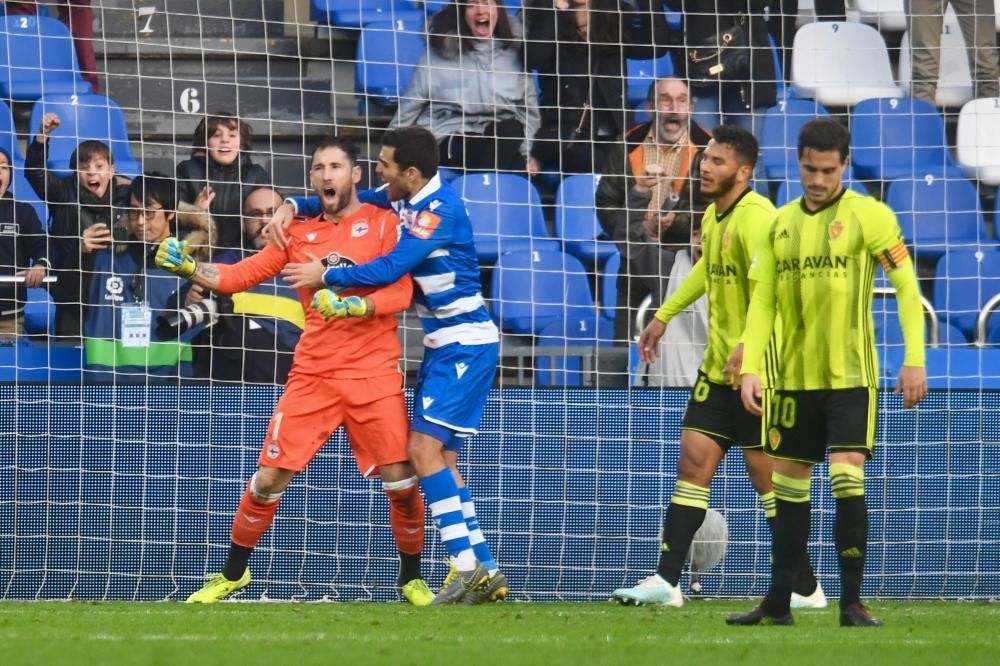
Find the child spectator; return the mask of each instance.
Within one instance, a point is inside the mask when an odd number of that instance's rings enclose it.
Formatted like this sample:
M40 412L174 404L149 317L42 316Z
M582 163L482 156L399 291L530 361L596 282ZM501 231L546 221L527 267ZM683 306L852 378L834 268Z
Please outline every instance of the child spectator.
M29 204L16 201L9 189L12 178L11 156L6 149L0 147L0 277L22 276L25 281L18 283L0 282L0 339L17 336L22 333L22 313L26 300L27 288L39 287L47 274L49 265L46 255L46 237L36 213Z
M211 199L210 211L219 235L212 240L212 250L243 249L241 224L242 204L253 189L270 183L271 177L263 167L252 162L248 151L252 150L252 127L228 112L207 116L194 131L192 156L177 166L178 199L193 205L206 188Z
M83 303L88 293L93 257L81 251L81 237L86 230L93 228L90 238L110 241L115 209L128 204L128 179L116 176L113 157L108 146L102 142L90 140L81 142L70 158L71 176L62 177L46 168L48 136L60 125L59 115L50 112L44 115L38 134L28 147L25 164L25 175L32 188L47 202L52 219L50 230L53 272L57 279L51 290L56 306L56 335L60 337L80 338Z

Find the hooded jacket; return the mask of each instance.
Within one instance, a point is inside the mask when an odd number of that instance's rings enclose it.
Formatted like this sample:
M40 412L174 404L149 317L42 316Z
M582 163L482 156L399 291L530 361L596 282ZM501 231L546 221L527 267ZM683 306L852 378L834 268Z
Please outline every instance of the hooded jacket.
M427 128L440 140L452 135L482 135L487 125L512 117L524 126L526 139L520 152L527 159L532 139L539 128L539 113L536 89L532 78L526 74L521 50L516 44L497 39L473 39L471 50L462 51L457 33L444 38L441 51L429 47L418 61L406 90L400 98L398 110L390 123L390 128L416 125Z
M157 316L163 312L178 311L180 304L179 293L185 282L173 274L156 267L154 261L157 245L143 243L131 237L125 242L116 242L112 248L94 252L93 271L84 326L86 379L100 381L127 381L131 378L141 382L146 376L190 376L192 355L190 340L202 330L194 327L176 340L162 340L156 333ZM212 219L206 212L181 202L176 215L176 236L189 242L195 257L202 261L209 258L209 241L215 231ZM149 346L131 347L122 343L122 309L126 306L144 306L152 311Z
M54 268L50 273L58 279L51 287L51 293L57 305L56 332L59 336L79 337L81 330L81 310L88 297L94 255L81 252L80 238L84 229L99 223L106 224L116 238L124 238L127 233L123 220L117 219L116 211L128 206L128 178L113 176L103 197L99 198L80 185L77 175L62 177L46 169L47 145L32 139L28 146L25 163L25 176L32 187L47 203L52 220L49 231L50 243L50 259Z
M218 234L212 242L212 250L216 252L227 249L241 249L242 241L241 215L243 203L251 191L261 186L269 186L272 178L263 167L253 162L248 154L241 152L239 159L227 166L222 166L208 158L204 153L199 152L178 165L176 175L178 187L178 200L193 204L204 187L209 184L216 194L209 208Z

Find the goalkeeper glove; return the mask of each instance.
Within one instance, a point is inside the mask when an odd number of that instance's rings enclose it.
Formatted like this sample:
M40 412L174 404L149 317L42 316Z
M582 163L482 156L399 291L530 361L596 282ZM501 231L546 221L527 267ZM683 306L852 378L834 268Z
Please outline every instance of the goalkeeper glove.
M350 296L343 298L330 289L323 289L316 292L312 301L312 307L319 311L325 320L332 318L362 317L368 313L368 303L366 297Z
M188 242L179 240L173 237L168 237L161 242L155 256L155 262L156 266L185 278L191 277L197 269L197 262L190 253Z

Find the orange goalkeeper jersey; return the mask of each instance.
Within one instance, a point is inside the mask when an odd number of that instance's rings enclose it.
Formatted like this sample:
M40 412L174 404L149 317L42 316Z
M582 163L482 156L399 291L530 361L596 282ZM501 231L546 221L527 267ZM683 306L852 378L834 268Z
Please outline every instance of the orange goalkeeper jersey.
M295 351L292 372L344 379L378 377L398 372L401 349L396 333L397 326L396 313L408 308L412 295L412 281L408 275L393 284L378 288L355 288L342 291L341 295L367 295L375 304L375 317L323 320L321 314L310 305L316 289L297 289L298 297L305 313L305 327ZM287 232L288 242L284 250L269 245L258 253L234 265L215 264L220 273L219 292L236 293L278 275L287 263L307 262L318 256L326 267L359 265L388 253L397 244L399 219L394 212L363 203L359 210L335 223L320 216L290 226Z

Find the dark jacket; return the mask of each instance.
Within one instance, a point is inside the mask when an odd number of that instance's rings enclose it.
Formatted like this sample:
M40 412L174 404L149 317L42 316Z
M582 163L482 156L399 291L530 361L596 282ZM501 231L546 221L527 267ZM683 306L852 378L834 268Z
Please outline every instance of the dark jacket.
M173 274L156 267L154 260L157 245L148 245L131 239L127 242L116 242L112 248L95 252L93 262L94 278L91 282L84 328L85 334L84 346L87 370L84 378L93 381L143 381L150 376L190 376L193 356L190 340L200 332L200 328L192 329L178 339L166 340L157 335L157 320L159 315L178 311L183 281ZM195 256L202 260L208 259L207 243L213 231L211 217L196 208L178 205L175 235L189 243ZM149 347L129 347L122 343L122 307L145 305L152 313Z
M93 254L83 254L79 243L83 230L98 223L106 224L113 232L116 238L123 238L126 233L123 220L115 213L128 206L128 179L117 176L112 179L104 197L98 198L79 184L77 176L60 177L46 168L48 146L32 139L28 146L25 163L25 175L32 187L47 203L52 220L49 232L51 261L55 269L50 273L58 279L51 287L51 293L57 305L56 332L59 336L79 337L81 333L81 311L89 293L89 286L93 269Z
M231 165L223 167L210 160L203 154L199 153L180 163L177 168L178 200L193 204L206 184L210 185L216 194L210 209L218 234L212 243L213 250L240 249L242 244L241 216L243 203L251 191L261 186L270 186L271 178L267 171L261 166L252 162L248 154L241 153L239 159Z
M603 136L605 142L619 139L627 127L630 114L625 102L625 58L647 59L659 56L668 49L666 25L662 19L654 21L648 0L643 0L637 11L615 0L597 0L591 5L595 23L590 27L590 41L581 41L572 22L572 10L553 10L552 0L535 0L525 5L524 16L528 68L537 70L541 94L542 121L533 152L536 158L546 163L554 163L558 144L550 146L547 142L562 141L564 155L573 142L580 142L579 150L563 160L562 168L583 172L598 171L602 162L592 165L589 156L594 141Z
M201 334L195 341L195 376L221 381L279 384L285 384L291 368L295 348L304 327L304 313L295 290L278 278L251 287L244 292L236 294L216 294L211 297L217 301L219 316L217 322ZM254 253L247 251L230 250L221 253L214 258L217 263L235 264Z
M28 204L16 201L8 190L0 200L0 275L11 276L18 272L38 263L48 264L46 253L47 238L34 209ZM28 290L23 283L0 283L0 318L23 310Z
M723 84L737 86L745 108L770 107L777 102L777 89L773 54L764 17L764 12L770 0L668 0L667 4L682 10L683 20L683 35L685 47L690 48L704 44L705 40L716 37L721 31L731 26L739 15L749 16L749 38L751 49L751 62L750 81ZM719 95L717 86L710 84L706 87L693 81L689 83L695 96ZM675 70L679 77L687 78L687 51L681 51L675 59Z
M644 168L642 144L650 131L651 123L643 123L632 128L626 134L623 141L613 146L608 156L595 196L595 203L598 219L604 232L616 242L622 257L620 277L618 283L618 313L615 326L615 340L630 338L631 319L635 309L647 295L651 295L658 306L662 299L676 250L690 246L692 222L698 221L707 204L701 197L697 166L702 150L711 137L703 128L692 122L689 134L691 145L687 150L688 157L675 183L674 191L679 199L673 209L677 216L674 222L658 241L650 240L644 224L651 194L637 192L634 187L637 175Z

